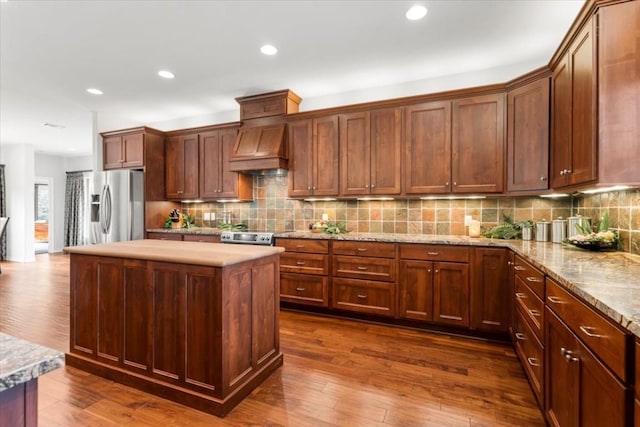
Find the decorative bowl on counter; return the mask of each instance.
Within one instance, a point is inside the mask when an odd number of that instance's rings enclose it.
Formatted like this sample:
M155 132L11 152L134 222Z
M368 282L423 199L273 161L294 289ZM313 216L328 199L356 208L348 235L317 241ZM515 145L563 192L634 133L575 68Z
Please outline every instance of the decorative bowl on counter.
M575 240L567 239L563 242L579 248L594 251L618 250L618 242L614 241L610 241L588 240Z

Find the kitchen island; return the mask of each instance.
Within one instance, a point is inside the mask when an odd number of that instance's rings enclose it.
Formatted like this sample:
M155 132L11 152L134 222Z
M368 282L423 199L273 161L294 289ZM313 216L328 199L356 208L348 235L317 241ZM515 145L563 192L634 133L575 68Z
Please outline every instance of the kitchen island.
M279 256L282 248L260 246L153 240L139 240L126 242L66 248L70 255L70 350L67 356L67 364L218 416L224 416L284 362L279 343Z

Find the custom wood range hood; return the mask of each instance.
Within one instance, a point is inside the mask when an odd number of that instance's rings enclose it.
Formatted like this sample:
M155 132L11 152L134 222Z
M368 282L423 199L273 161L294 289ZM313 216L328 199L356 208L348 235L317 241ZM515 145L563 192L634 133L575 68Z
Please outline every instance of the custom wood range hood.
M247 173L257 173L268 170L288 169L288 143L286 126L283 115L298 112L298 108L301 98L288 89L274 92L237 98L235 99L240 105L240 118L242 126L239 132L229 161L231 171Z

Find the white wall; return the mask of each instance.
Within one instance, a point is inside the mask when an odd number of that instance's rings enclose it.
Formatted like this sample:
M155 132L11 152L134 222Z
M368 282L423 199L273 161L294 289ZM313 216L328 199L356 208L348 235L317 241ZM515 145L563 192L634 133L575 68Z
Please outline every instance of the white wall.
M544 65L530 62L503 67L482 70L401 83L392 85L375 87L340 93L330 93L325 95L306 98L304 93L296 91L295 87L288 88L303 98L300 106L300 111L306 111L343 106L360 103L435 93L446 91L493 84L505 83ZM152 123L147 126L165 131L237 121L239 120L239 107L233 110L191 117L187 117Z
M10 218L7 228L7 259L11 261L25 262L34 261L34 149L32 145L21 145L13 144L0 146L2 163L5 164L5 170L7 214Z

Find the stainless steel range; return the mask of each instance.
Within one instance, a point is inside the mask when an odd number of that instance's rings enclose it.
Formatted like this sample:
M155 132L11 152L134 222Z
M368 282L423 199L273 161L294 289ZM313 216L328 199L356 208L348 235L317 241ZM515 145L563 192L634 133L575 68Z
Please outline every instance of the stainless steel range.
M274 246L275 242L274 233L270 232L260 232L238 231L225 231L221 233L221 243L247 244L256 245L263 245Z

